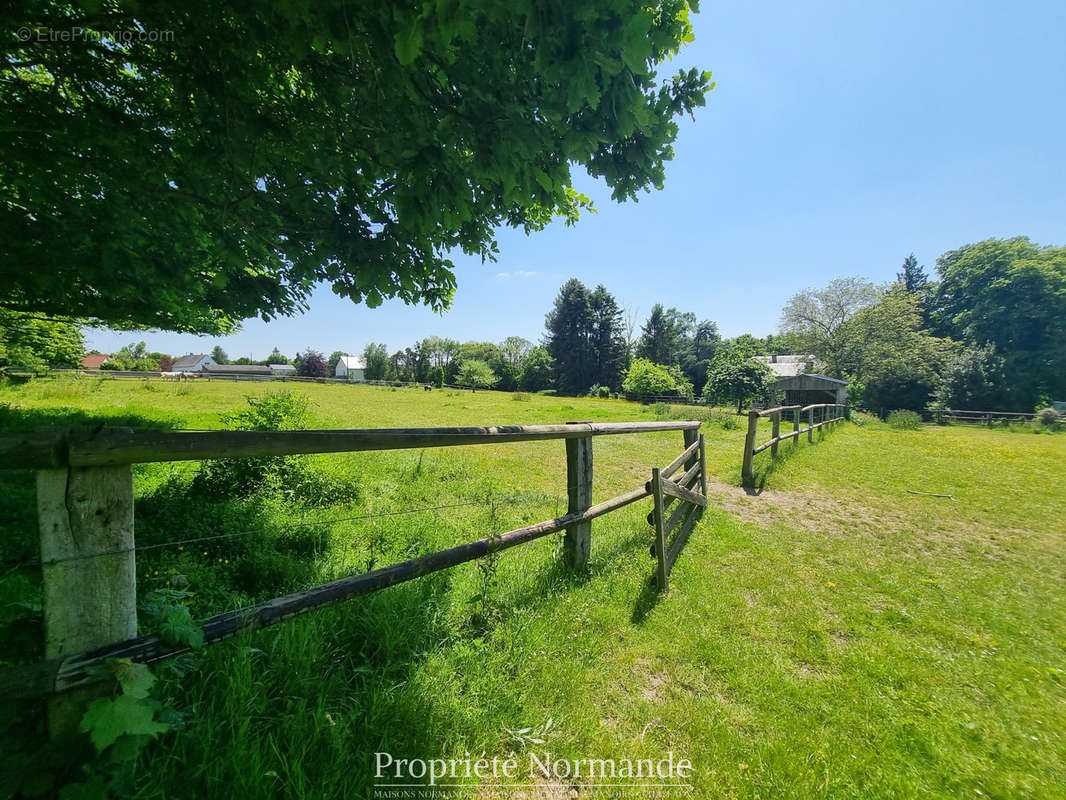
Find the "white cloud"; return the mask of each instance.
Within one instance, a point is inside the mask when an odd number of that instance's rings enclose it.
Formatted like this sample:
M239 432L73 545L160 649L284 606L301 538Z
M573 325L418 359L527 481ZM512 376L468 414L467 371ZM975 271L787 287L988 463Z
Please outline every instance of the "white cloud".
M496 278L504 280L508 280L513 278L518 279L531 278L541 274L536 271L520 270L516 270L511 272L503 272L497 273Z

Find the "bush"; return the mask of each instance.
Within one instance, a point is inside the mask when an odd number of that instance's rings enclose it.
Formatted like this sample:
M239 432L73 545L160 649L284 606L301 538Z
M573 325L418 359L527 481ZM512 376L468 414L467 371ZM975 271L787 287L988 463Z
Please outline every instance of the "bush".
M908 410L895 410L890 413L887 418L887 422L890 427L901 430L915 430L920 428L922 422L921 417L918 413Z
M519 401L530 401L532 396L528 393L519 391L512 394L512 400Z
M1051 427L1055 425L1064 418L1052 407L1046 407L1036 412L1035 421L1039 424L1045 427Z
M279 456L259 458L240 458L204 461L193 486L206 494L222 498L245 497L258 493L269 494L310 505L323 505L354 500L357 495L355 487L311 470L306 456ZM260 398L246 397L249 408L220 416L223 423L229 430L258 431L300 430L309 428L311 421L311 402L307 396L289 391L266 394Z
M675 382L667 367L655 363L648 359L639 358L634 360L624 376L623 385L624 391L631 394L651 396L666 394L675 390Z
M666 418L670 416L671 408L671 404L661 402L654 404L653 411L656 416L660 418Z

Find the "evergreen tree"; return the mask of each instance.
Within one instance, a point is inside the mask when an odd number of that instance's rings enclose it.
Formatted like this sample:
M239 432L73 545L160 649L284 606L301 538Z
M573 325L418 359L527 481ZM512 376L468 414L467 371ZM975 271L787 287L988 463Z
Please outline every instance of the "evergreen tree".
M553 359L556 385L560 393L571 395L581 394L596 382L597 367L590 338L592 330L592 313L590 295L583 283L576 279L570 279L561 288L555 300L554 307L546 316L545 348Z
M902 265L902 271L897 274L897 281L903 285L907 292L914 293L919 293L923 291L927 288L929 282L928 277L923 267L919 266L913 251L904 261Z
M689 335L696 325L695 315L690 313L681 313L675 308L664 310L663 305L658 303L653 306L648 319L642 329L642 333L637 345L636 355L664 365L681 364Z
M623 372L626 366L627 354L622 311L613 295L601 283L589 296L591 316L591 328L590 339L596 364L595 377L594 382L617 391L621 385Z
M219 344L212 349L210 356L216 364L224 365L229 363L229 357Z

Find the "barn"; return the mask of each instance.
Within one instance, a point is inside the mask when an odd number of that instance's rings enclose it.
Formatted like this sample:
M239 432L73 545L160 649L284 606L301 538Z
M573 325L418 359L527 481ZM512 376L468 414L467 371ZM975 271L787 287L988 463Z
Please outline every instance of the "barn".
M785 405L807 405L821 403L846 403L847 382L809 371L818 368L814 355L773 355L753 357L766 364L774 375L774 385L777 392L778 401Z
M365 380L364 373L366 366L365 358L361 356L350 356L346 355L339 358L335 370L335 377L341 378L345 378L349 381L361 381Z

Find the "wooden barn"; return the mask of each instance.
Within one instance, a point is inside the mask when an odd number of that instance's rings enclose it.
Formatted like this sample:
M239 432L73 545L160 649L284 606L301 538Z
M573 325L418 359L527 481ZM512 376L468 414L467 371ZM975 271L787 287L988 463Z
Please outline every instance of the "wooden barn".
M818 368L814 355L774 355L753 357L767 365L773 374L779 402L784 405L807 405L819 403L846 403L847 382L842 380L818 374L812 370Z

